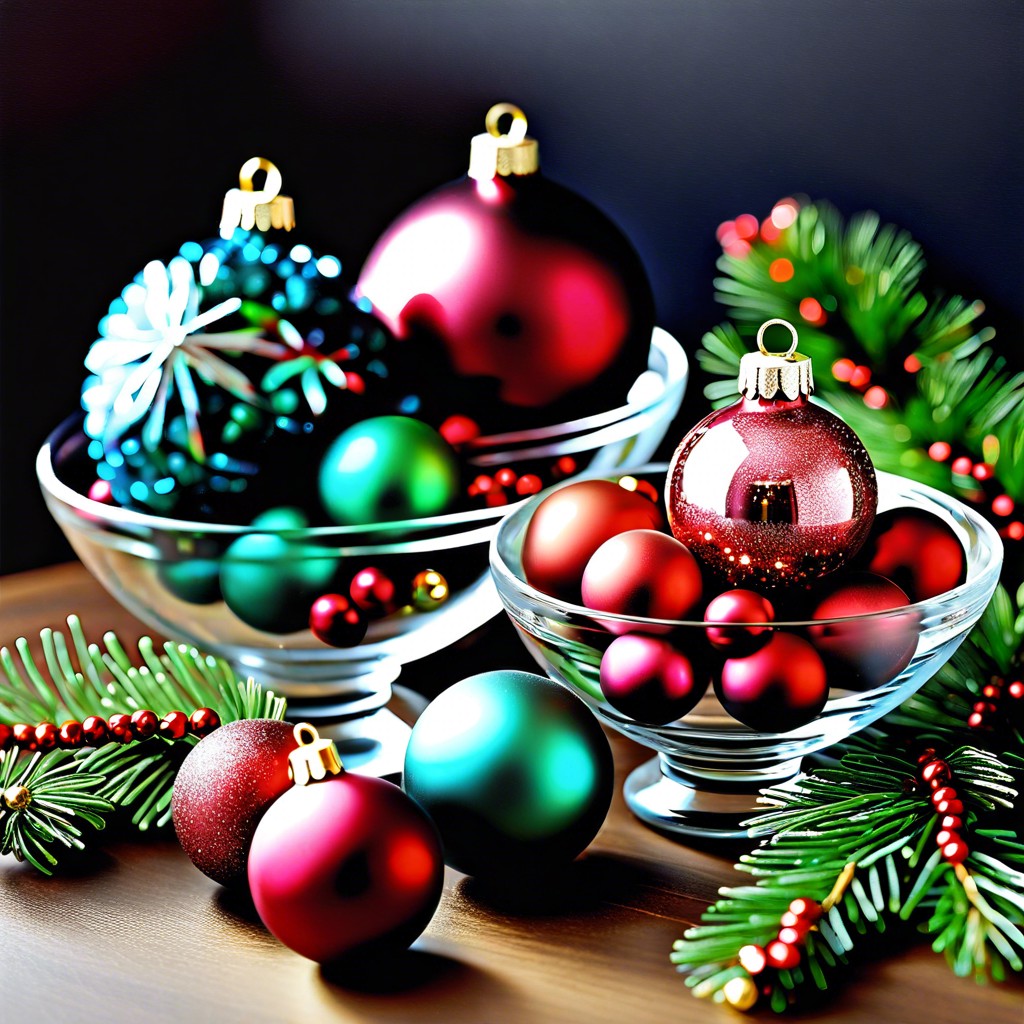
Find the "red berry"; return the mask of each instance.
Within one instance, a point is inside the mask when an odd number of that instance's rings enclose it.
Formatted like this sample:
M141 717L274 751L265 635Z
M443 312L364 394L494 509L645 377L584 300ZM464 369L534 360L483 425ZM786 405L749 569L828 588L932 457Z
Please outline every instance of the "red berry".
M938 846L943 847L955 839L960 839L959 835L955 830L943 829L936 834L935 841Z
M517 481L518 477L515 471L509 467L503 467L496 472L493 479L502 487L506 488L513 487Z
M83 745L95 747L107 742L109 738L109 732L106 721L98 716L89 716L82 723Z
M935 789L931 796L932 803L936 806L942 801L956 798L957 794L955 789L950 786L946 786Z
M777 969L793 969L800 963L800 952L798 947L777 939L768 944L765 951L768 964Z
M998 700L1001 694L1001 689L998 685L992 684L987 684L981 691L983 697L992 701Z
M1019 700L1024 698L1024 682L1019 681L1015 681L1010 683L1007 689L1008 696L1015 700Z
M0 751L6 750L12 741L13 733L12 727L6 724L0 723Z
M35 733L36 748L41 751L46 752L55 749L58 743L59 737L59 731L57 726L52 723L46 722L36 726Z
M12 728L14 743L22 749L33 751L36 750L35 727L24 723L17 723Z
M161 720L158 727L159 734L166 739L173 740L181 739L185 734L188 728L188 718L182 711L174 710L165 715Z
M118 713L110 716L107 724L111 739L121 743L127 743L134 739L134 737L131 726L131 715Z
M516 481L515 488L517 494L521 496L525 496L538 493L543 487L543 483L540 478L534 474L525 474Z
M145 709L138 709L131 715L130 722L134 738L141 740L149 738L155 734L159 725L159 720L153 711Z
M189 719L189 728L193 734L201 738L220 726L220 718L214 710L209 708L200 708L193 712Z
M81 722L70 720L61 725L59 731L59 745L65 749L76 748L82 745L83 741L83 730Z
M917 759L917 763L923 765L935 759L937 752L934 748L928 747L923 750Z
M986 723L983 715L977 712L973 712L968 717L967 722L968 728L980 728Z
M946 762L939 759L935 759L925 764L921 770L921 778L923 782L929 785L934 789L938 789L944 783L949 781L952 775L951 770Z
M952 831L958 831L963 825L962 818L956 815L948 814L942 817L939 822L940 828Z
M766 950L761 945L749 944L740 948L737 955L740 965L752 976L762 972L767 964Z
M937 813L941 815L962 815L964 808L962 801L958 799L944 800L935 805Z
M813 901L803 898L799 898L792 901L789 906L789 911L801 918L812 922L818 920L822 914L822 910L819 904Z
M962 863L966 858L969 852L966 843L960 838L955 838L941 848L941 855L944 860L951 864L956 865Z
M455 447L480 436L480 428L473 420L466 416L459 414L455 414L447 418L439 427L438 431L448 444Z
M973 464L970 458L962 456L954 460L950 467L953 474L965 476L971 475Z
M790 946L798 946L806 933L806 927L802 930L794 927L782 927L778 934L778 941Z

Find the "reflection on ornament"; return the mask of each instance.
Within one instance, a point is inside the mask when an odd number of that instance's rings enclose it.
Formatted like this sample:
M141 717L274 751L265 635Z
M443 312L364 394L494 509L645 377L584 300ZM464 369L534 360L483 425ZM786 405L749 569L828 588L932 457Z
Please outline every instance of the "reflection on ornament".
M428 612L433 611L440 607L449 597L449 588L444 576L437 571L428 569L417 574L412 581L411 594L411 604L419 611Z

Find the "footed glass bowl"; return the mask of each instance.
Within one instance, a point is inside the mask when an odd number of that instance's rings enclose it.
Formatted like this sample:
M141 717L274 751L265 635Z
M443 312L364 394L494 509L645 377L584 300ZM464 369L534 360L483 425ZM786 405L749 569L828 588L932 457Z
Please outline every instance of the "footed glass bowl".
M728 715L711 685L694 709L679 720L662 725L645 724L620 713L604 699L600 685L601 656L618 634L656 625L675 648L715 665L705 621L662 622L598 612L554 598L531 587L524 579L520 553L525 529L546 491L513 510L498 528L490 550L491 569L502 604L534 659L551 678L570 687L587 702L600 720L657 752L657 756L634 770L625 783L626 802L640 819L655 828L682 837L737 839L748 835L742 823L756 812L758 790L781 783L799 773L802 757L845 738L896 707L929 679L950 657L984 610L998 581L1003 549L996 531L983 517L939 491L890 474L879 473L879 510L908 506L934 513L950 526L965 547L968 579L960 586L940 596L902 608L841 619L772 622L770 629L795 634L814 644L824 634L838 638L847 650L868 652L870 680L830 669L828 699L816 718L785 733L758 732ZM648 480L662 493L666 466L648 466L631 474Z
M47 440L37 455L37 474L49 510L88 569L132 614L169 637L188 641L231 661L238 671L288 696L293 716L327 722L346 721L361 743L372 741L402 665L430 654L470 633L501 610L487 568L487 547L500 520L512 506L486 507L420 519L354 526L324 526L305 529L243 526L179 520L99 503L84 496L94 476L79 416L64 422ZM553 426L478 438L466 452L469 462L483 473L503 467L532 467L570 457L569 472L611 472L648 461L680 407L688 376L688 362L682 347L662 329L654 330L647 369L632 386L624 406ZM288 596L297 607L298 625L306 620L311 602L323 592L346 592L349 578L364 568L375 567L387 575L403 595L415 575L433 569L445 578L448 595L429 611L410 606L371 622L363 642L351 647L328 647L304 627L285 633L265 631L243 622L220 597L219 579L226 562L251 574L263 590ZM259 534L254 555L238 554L237 540ZM394 737L394 721L385 730Z

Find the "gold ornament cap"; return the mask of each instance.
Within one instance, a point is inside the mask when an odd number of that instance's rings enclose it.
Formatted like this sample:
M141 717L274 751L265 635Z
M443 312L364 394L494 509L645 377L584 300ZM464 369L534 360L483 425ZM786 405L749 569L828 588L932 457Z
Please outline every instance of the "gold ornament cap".
M511 103L500 103L491 107L485 118L486 132L472 138L468 176L479 181L491 181L497 176L517 176L533 174L539 169L539 148L535 139L527 137L527 119L522 110ZM511 115L512 120L507 133L502 133L499 126L500 118Z
M308 723L299 723L294 727L293 735L299 747L289 753L289 773L295 785L304 786L313 781L321 781L328 776L341 774L343 769L337 749L332 740L320 738L316 728Z
M747 399L763 399L770 400L780 396L792 401L800 397L809 397L814 389L811 359L807 356L796 352L798 337L795 327L784 319L771 319L762 324L757 334L758 351L745 354L741 357L738 379L738 391ZM788 349L780 353L768 351L764 345L764 335L767 329L775 325L785 326L790 333L792 341Z
M274 228L290 231L295 225L294 203L291 197L280 194L282 179L280 171L271 161L260 157L252 157L244 163L239 172L239 188L229 189L225 194L219 228L221 237L228 240L238 226L249 231L255 227L262 231ZM266 179L262 189L254 189L253 176L260 170L265 171Z

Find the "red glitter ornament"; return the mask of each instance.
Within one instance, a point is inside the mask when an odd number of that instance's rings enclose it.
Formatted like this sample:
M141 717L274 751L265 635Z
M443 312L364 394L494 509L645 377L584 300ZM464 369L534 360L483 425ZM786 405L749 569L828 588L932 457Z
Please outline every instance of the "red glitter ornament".
M759 353L748 353L741 361L739 387L742 397L732 406L710 413L681 440L670 465L666 495L671 530L705 565L731 584L762 589L809 582L839 569L859 548L873 525L878 488L870 458L854 432L834 415L809 400L813 386L809 359L796 353L796 330L785 321L768 321L758 334ZM761 342L766 327L776 323L786 325L794 341L785 354L770 354Z
M629 530L658 529L662 522L661 510L644 496L606 480L588 480L568 484L554 491L542 500L535 510L526 528L522 549L522 564L527 581L537 589L569 601L580 602L583 572L591 556L607 539Z
M244 881L249 847L258 822L272 802L291 786L288 770L288 755L296 746L292 725L274 720L242 720L226 724L205 738L188 753L175 779L171 806L175 830L182 847L197 868L217 882L228 885Z
M639 257L622 232L601 212L577 194L542 177L538 170L536 142L524 137L526 118L515 108L503 103L487 114L488 133L474 139L468 176L438 189L403 213L379 238L360 273L356 291L399 338L434 347L449 360L457 378L493 380L501 401L518 406L543 406L585 387L587 404L603 408L609 395L621 402L624 380L632 381L644 368L654 322L652 292ZM497 120L508 113L514 117L509 134L500 134Z

